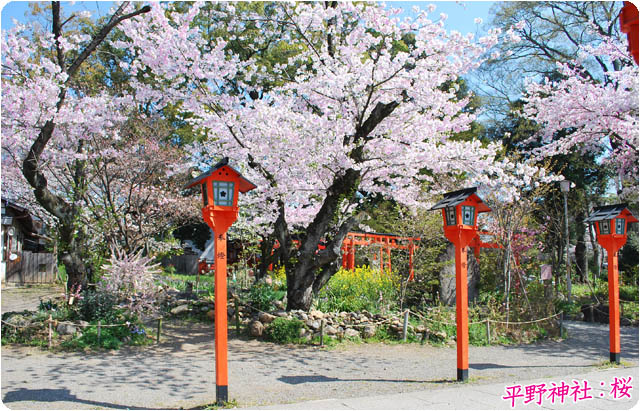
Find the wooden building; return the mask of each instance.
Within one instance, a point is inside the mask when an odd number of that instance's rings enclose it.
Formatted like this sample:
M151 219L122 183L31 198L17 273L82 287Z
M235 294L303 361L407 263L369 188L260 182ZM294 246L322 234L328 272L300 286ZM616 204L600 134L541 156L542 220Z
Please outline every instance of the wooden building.
M1 202L2 206L1 213L1 242L2 250L0 264L0 280L4 283L17 283L21 284L40 283L51 283L55 281L57 273L57 260L55 254L47 252L46 247L47 239L43 222L31 214L28 209L8 200L3 198Z

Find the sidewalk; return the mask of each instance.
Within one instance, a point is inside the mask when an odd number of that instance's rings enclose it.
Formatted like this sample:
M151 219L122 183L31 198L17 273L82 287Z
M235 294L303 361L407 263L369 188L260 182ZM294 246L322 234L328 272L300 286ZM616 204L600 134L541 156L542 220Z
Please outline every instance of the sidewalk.
M330 399L252 408L252 409L344 410L377 409L573 409L599 410L618 409L631 409L638 403L639 387L639 367L629 368L614 368L596 371L572 378L560 377L513 382L513 384L460 384L453 388L419 391L408 393L345 399ZM527 405L523 404L526 399L525 394L527 386L539 385L546 384L541 402L537 393ZM563 404L557 396L552 404L551 397L554 385L561 386L563 380L569 387ZM520 397L516 388L509 389L510 394L516 394L515 407L511 408L512 400L501 398L508 393L504 386L517 386L521 386ZM612 384L616 381L620 383L613 389ZM620 382L623 377L625 382Z

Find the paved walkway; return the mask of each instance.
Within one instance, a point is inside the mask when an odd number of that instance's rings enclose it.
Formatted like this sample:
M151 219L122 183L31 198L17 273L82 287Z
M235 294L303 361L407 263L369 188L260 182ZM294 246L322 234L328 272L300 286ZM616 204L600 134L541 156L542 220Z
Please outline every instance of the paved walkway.
M417 409L440 409L445 410L480 409L555 409L614 410L634 408L638 403L639 384L638 375L638 367L605 369L570 378L550 378L508 383L477 385L468 383L441 390L426 390L400 394L382 395L345 399L329 399L290 404L281 404L263 407L257 407L252 409L323 410L373 410L394 409L398 410ZM538 386L543 383L546 390L527 398L527 386ZM561 386L563 382L568 386L566 396L561 399L562 391L553 389Z
M456 346L437 347L415 344L348 344L332 350L307 346L284 346L238 338L231 331L229 343L229 395L241 407L256 407L287 403L303 403L302 408L320 408L322 404L305 402L334 398L340 401L327 407L377 408L509 408L509 404L501 399L506 385L536 383L558 383L591 374L608 358L608 326L599 324L567 323L571 337L561 342L547 341L532 345L510 346L470 347L470 383L464 384L455 383ZM1 352L1 400L10 409L161 409L190 408L212 403L216 400L212 324L166 322L163 326L163 340L161 344L141 348L133 347L111 352L93 352L51 353L36 348L3 346ZM638 328L622 327L622 359L628 368L607 370L608 374L590 381L595 390L601 379L608 385L614 377L622 378L632 374L633 393L637 393L638 375ZM571 408L587 408L585 401L567 405ZM541 405L548 408L550 404L545 401Z

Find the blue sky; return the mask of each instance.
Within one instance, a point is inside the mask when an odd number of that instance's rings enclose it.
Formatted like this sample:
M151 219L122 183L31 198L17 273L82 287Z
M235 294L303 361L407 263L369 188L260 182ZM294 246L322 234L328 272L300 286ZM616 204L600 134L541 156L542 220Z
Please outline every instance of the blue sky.
M435 4L437 8L433 15L435 20L442 13L446 13L449 17L446 23L446 27L451 30L455 30L465 33L469 32L476 33L482 32L479 26L474 23L475 17L480 17L487 24L490 6L495 2L483 1L387 1L387 6L406 10L407 15L413 15L411 10L413 6L418 6L424 9L430 4ZM13 27L12 18L26 23L25 13L28 9L26 1L2 1L1 24L3 30ZM68 13L72 11L89 10L95 15L106 15L113 3L106 1L77 1L72 5L68 2L62 2L62 8Z

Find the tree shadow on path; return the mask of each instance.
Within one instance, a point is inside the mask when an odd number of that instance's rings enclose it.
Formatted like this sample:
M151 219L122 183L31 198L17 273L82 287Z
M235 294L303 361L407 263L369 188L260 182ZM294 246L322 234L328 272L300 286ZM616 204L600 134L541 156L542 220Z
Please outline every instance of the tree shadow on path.
M302 375L298 376L283 376L278 378L278 380L287 384L295 385L299 384L308 383L344 382L377 382L400 383L432 383L436 384L453 383L457 381L444 379L438 380L421 380L399 379L392 379L360 378L354 379L330 377L322 375Z
M138 408L125 405L121 405L105 402L86 400L81 399L74 395L67 389L30 389L20 388L16 390L7 392L2 400L4 404L23 401L34 401L51 403L54 402L68 402L86 404L92 407L101 407L115 409L147 409L145 408Z

